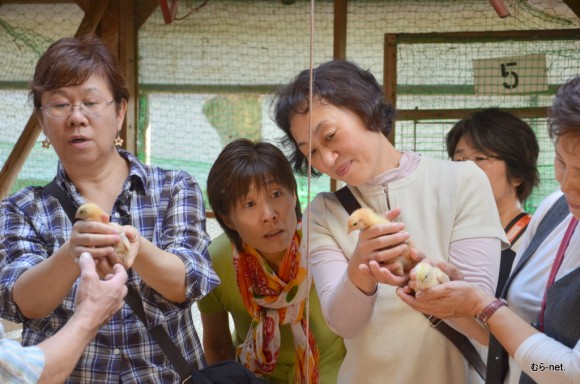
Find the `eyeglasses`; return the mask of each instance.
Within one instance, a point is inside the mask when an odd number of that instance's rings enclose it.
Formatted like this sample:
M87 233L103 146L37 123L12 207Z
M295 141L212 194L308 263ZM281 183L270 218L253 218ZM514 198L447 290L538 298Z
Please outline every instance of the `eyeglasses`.
M100 98L93 98L74 105L64 101L58 101L52 102L40 107L50 118L57 119L62 119L67 117L72 113L75 106L78 106L81 112L86 116L99 117L107 108L110 104L114 102L114 99L108 102L104 99Z
M496 159L501 160L501 157L496 155L489 154L483 153L473 153L470 155L465 157L455 156L451 159L454 161L465 161L470 160L476 163L478 163L492 159Z

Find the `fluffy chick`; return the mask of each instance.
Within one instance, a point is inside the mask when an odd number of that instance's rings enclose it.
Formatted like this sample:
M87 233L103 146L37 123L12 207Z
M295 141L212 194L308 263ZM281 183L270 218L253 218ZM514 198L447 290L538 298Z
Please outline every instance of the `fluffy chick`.
M347 222L347 226L348 234L355 230L362 230L381 223L390 223L391 221L385 217L377 214L371 209L367 207L363 207L358 209L351 214ZM410 256L410 248L414 247L414 242L410 239L406 241L408 248L402 255L392 261L398 264L398 268L392 273L398 276L402 276L408 274L411 269L417 264Z
M419 291L450 281L448 275L439 268L426 262L419 262L415 267L416 282L416 286L415 291Z
M130 242L123 230L121 225L110 222L109 215L96 204L94 203L85 203L78 208L75 215L75 219L91 221L96 221L111 225L118 231L121 238L121 241L114 246L115 253L125 262L125 258L130 249Z

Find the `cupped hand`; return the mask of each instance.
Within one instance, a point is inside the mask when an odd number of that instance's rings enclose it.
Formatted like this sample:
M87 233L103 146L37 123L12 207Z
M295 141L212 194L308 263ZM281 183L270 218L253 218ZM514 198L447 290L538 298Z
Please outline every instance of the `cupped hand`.
M97 266L97 271L102 278L112 272L114 264L123 263L123 260L115 253L114 246L122 240L117 229L108 224L95 221L77 221L73 226L69 240L69 248L74 259L77 259L84 252L89 252L94 259Z
M461 280L455 280L435 286L431 288L414 293L409 287L403 287L397 288L397 295L406 303L416 310L426 314L435 316L442 319L453 317L473 317L480 313L483 307L494 298L475 285Z

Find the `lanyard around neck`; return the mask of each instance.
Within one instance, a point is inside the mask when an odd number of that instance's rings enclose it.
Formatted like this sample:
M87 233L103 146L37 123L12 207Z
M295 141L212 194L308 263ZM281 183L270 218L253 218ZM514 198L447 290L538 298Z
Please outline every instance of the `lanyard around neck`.
M563 260L565 252L568 247L571 238L578 223L578 220L574 217L572 217L561 243L554 261L552 267L546 286L542 302L539 318L539 330L543 332L544 324L544 313L546 305L547 294L549 289L555 281L555 278Z

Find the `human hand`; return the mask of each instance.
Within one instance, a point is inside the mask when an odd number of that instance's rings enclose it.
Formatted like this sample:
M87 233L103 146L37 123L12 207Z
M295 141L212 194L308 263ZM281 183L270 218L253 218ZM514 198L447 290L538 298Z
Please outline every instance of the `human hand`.
M73 259L78 259L81 253L88 251L98 264L108 258L111 266L122 261L115 255L114 246L121 240L118 229L107 223L103 223L95 221L88 221L82 220L74 223L69 240L69 247L71 251Z
M359 267L363 273L371 275L378 282L394 286L402 286L410 280L410 274L399 275L401 267L400 256L396 256L394 260L390 260L385 262L369 261L368 266L360 265ZM407 255L411 259L413 263L417 263L423 260L425 256L422 252L415 248L410 248Z
M403 253L407 253L413 258L419 260L424 257L416 250L409 250L409 246L405 243L409 238L409 234L404 232L405 224L391 221L400 215L400 209L396 208L386 213L386 217L391 222L377 223L359 232L359 239L349 263L349 275L354 284L364 291L369 293L369 288L375 288L378 282L398 286L403 284L408 280L408 276L396 276L393 272L401 268L399 259Z
M443 319L453 317L473 317L478 315L488 303L494 299L494 298L475 285L461 280L455 280L435 286L431 288L414 293L409 286L397 288L397 295L406 303L417 311Z
M104 280L100 279L97 273L93 257L87 252L83 252L78 259L78 263L81 270L80 280L75 299L76 305L74 316L83 317L86 326L96 329L110 320L110 319L124 304L123 300L127 292L126 282L128 277L126 272L121 264L115 264L112 269L112 273L105 276Z

